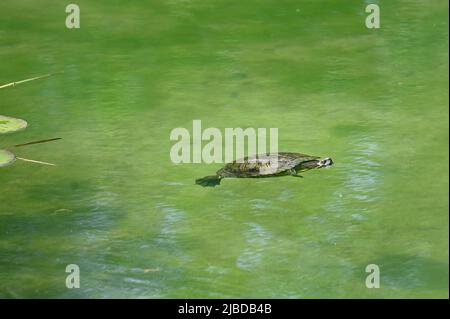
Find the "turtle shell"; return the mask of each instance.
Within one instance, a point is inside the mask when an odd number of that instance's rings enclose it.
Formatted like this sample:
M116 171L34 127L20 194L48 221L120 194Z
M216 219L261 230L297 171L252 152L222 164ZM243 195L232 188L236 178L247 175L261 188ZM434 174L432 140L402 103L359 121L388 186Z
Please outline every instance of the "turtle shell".
M319 157L298 153L285 153L281 153L263 154L244 158L244 159L235 161L226 165L216 173L218 175L224 177L265 177L289 174L289 171L304 162L312 161L318 159Z

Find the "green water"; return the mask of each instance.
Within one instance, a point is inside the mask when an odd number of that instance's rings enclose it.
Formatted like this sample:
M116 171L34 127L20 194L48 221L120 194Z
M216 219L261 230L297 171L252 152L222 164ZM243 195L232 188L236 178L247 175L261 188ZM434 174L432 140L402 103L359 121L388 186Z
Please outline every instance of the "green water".
M362 1L177 0L157 1L76 1L81 10L81 29L65 29L65 3L59 1L3 0L0 5L0 84L61 70L65 73L0 91L0 114L26 119L30 126L23 132L1 137L2 146L58 136L64 140L17 149L16 155L59 164L55 168L20 162L0 170L0 298L38 297L149 298L185 297L392 298L433 297L448 298L448 210L449 206L448 65L448 2L444 0L423 1L377 1L381 9L381 29L367 29L364 24L366 2ZM195 179L215 172L221 164L173 164L170 159L170 131L177 127L191 128L193 119L200 119L205 127L278 127L280 150L332 157L336 163L331 169L306 172L303 179L288 177L265 179L227 179L214 189L194 185ZM78 264L81 272L81 289L66 289L67 264ZM365 285L367 264L379 265L381 288L368 290Z

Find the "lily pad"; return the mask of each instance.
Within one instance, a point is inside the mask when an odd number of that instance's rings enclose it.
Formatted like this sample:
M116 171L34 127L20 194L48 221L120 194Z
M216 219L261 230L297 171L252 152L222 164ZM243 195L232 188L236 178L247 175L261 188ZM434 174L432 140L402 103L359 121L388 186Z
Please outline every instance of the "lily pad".
M15 155L12 153L6 150L0 150L0 167L3 167L12 164L16 159Z
M18 131L25 129L28 125L28 123L24 120L0 115L0 134L10 133Z

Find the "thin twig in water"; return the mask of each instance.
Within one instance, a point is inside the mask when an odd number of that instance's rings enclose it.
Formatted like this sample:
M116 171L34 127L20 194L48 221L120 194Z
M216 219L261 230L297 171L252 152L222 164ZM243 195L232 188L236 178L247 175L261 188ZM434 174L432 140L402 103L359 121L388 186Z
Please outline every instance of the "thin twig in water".
M39 161L28 159L23 158L19 157L15 157L19 160L23 160L22 161L34 163L39 164L51 166L56 166L55 164Z
M35 77L19 81L15 82L8 83L3 85L0 85L0 89L6 88L9 87L13 87L17 85L35 80L46 78L56 74L63 73L61 72L57 72L55 73L51 73L40 76Z
M15 147L20 147L30 145L36 144L49 142L59 140L63 138L51 138L53 139L48 139L35 141L29 142L26 143L13 145Z

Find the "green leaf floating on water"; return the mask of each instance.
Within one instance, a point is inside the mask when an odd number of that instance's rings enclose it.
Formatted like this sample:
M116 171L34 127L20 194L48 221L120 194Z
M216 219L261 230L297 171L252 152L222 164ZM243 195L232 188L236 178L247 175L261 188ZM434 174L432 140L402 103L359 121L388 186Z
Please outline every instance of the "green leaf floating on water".
M0 148L0 167L3 167L12 164L16 159L15 155L12 153L6 150L1 150Z
M0 115L0 134L3 134L10 133L22 130L26 128L28 124L25 120Z
M25 120L0 115L0 134L10 133L22 130L26 128L28 124ZM11 164L16 160L16 156L8 150L4 150L0 149L0 167L7 166Z

